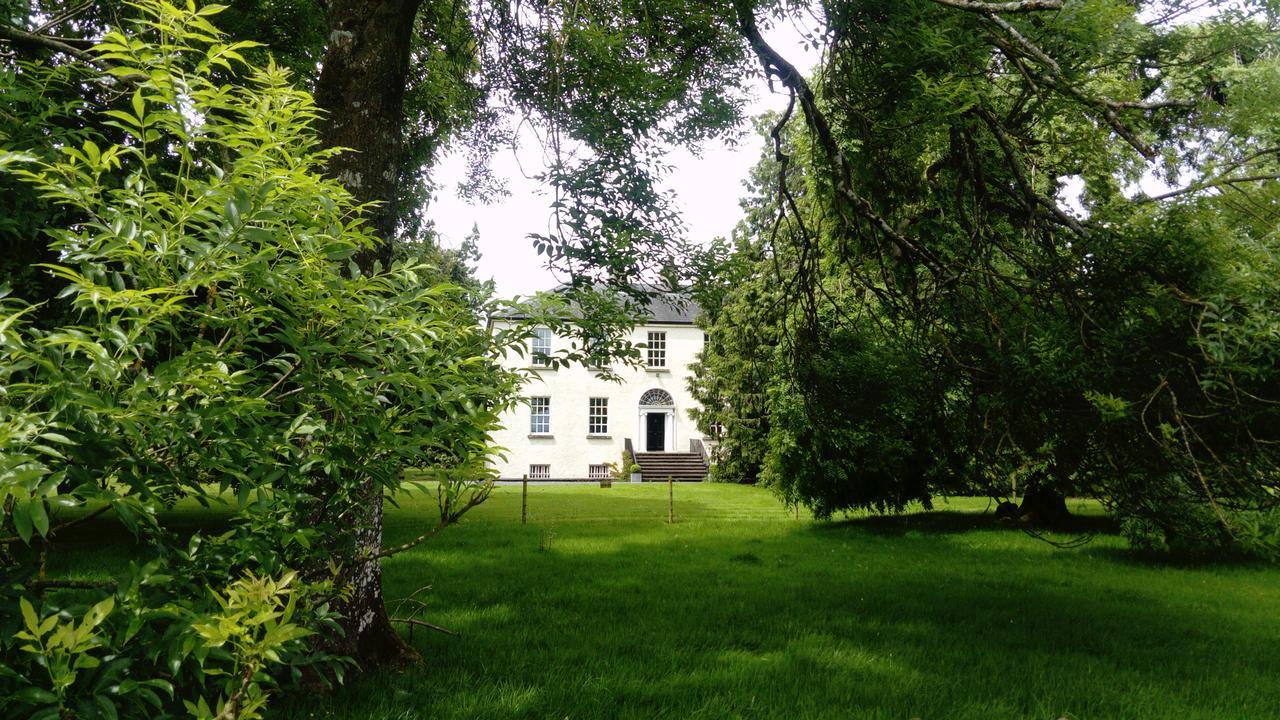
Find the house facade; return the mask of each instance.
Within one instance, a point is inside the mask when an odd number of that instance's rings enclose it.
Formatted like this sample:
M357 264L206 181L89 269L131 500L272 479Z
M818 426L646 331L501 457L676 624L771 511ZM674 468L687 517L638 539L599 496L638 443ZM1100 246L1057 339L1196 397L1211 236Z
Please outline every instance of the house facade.
M698 468L705 478L706 461L705 440L689 413L696 405L688 388L691 366L704 346L704 332L694 324L699 311L693 303L659 295L649 302L648 318L632 330L631 342L640 347L644 367L613 366L621 381L607 379L597 370L580 365L552 368L543 360L571 341L543 328L538 329L523 357L511 352L504 358L509 367L529 369L533 376L522 389L523 402L503 417L503 428L494 434L495 442L507 452L493 463L500 479L561 480L594 480L610 476L609 463L619 465L625 449L631 449L647 480L663 480L674 472L680 480L696 480ZM496 326L510 325L511 321L499 317L490 321Z

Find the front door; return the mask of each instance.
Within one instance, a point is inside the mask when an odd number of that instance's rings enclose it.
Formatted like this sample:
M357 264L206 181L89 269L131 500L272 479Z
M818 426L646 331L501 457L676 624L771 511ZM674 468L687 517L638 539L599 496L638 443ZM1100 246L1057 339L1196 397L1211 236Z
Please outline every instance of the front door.
M646 413L646 451L653 452L665 451L666 419L666 414L657 412Z

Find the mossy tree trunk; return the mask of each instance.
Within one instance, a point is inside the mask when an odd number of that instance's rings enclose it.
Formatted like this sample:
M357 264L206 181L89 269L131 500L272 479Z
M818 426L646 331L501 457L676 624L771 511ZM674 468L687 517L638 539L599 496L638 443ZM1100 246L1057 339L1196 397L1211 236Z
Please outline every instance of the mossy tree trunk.
M355 260L364 272L372 272L379 261L384 268L390 263L397 226L396 205L398 173L404 150L404 99L408 78L412 32L421 0L330 0L327 11L330 33L315 93L316 102L327 113L320 126L321 140L328 147L343 147L351 150L331 159L328 172L345 186L360 203L379 203L368 210L369 220L381 242L378 246L358 255ZM328 639L334 651L353 657L364 668L401 664L416 656L392 627L382 594L380 559L383 515L381 486L370 478L359 490L363 511L351 526L354 538L335 539L335 547L343 548L343 569L338 579L349 591L335 606L343 615L345 638Z
M380 202L379 206L368 211L371 223L382 242L378 248L357 258L358 265L368 272L376 259L388 265L397 228L396 200L404 143L404 102L409 73L412 33L422 0L329 0L327 16L330 33L315 93L316 102L327 114L321 124L321 138L326 146L351 148L331 161L328 171L362 203Z

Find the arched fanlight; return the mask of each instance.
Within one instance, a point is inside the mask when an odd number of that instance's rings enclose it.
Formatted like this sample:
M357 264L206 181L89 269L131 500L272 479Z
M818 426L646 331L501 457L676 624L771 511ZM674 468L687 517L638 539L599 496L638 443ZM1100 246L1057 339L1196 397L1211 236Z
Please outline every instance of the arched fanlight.
M673 406L674 402L672 397L667 391L660 389L652 389L645 392L642 396L639 404L643 406Z

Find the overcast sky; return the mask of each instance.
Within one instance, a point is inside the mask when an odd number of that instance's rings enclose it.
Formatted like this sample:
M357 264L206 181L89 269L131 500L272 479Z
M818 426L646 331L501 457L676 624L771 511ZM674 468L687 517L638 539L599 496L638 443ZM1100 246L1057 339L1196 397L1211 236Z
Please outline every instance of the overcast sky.
M500 295L523 295L553 287L559 281L543 264L526 235L532 232L547 233L550 198L540 184L526 178L543 170L540 148L528 141L517 151L505 150L493 159L494 174L507 180L510 196L491 205L472 204L456 196L456 187L465 174L464 159L458 154L449 155L437 170L438 193L427 213L441 234L446 246L455 247L468 233L474 224L479 225L481 258L478 275L483 279L494 278ZM674 151L667 159L674 169L665 185L676 193L690 240L706 241L718 235L727 236L742 214L738 202L745 192L742 183L764 146L754 132L744 126L740 142L734 148L719 144L705 147L697 156L685 150ZM806 73L815 64L816 56L800 44L800 30L786 23L765 33L768 40L781 54ZM785 108L786 95L770 93L762 78L757 80L749 115Z

